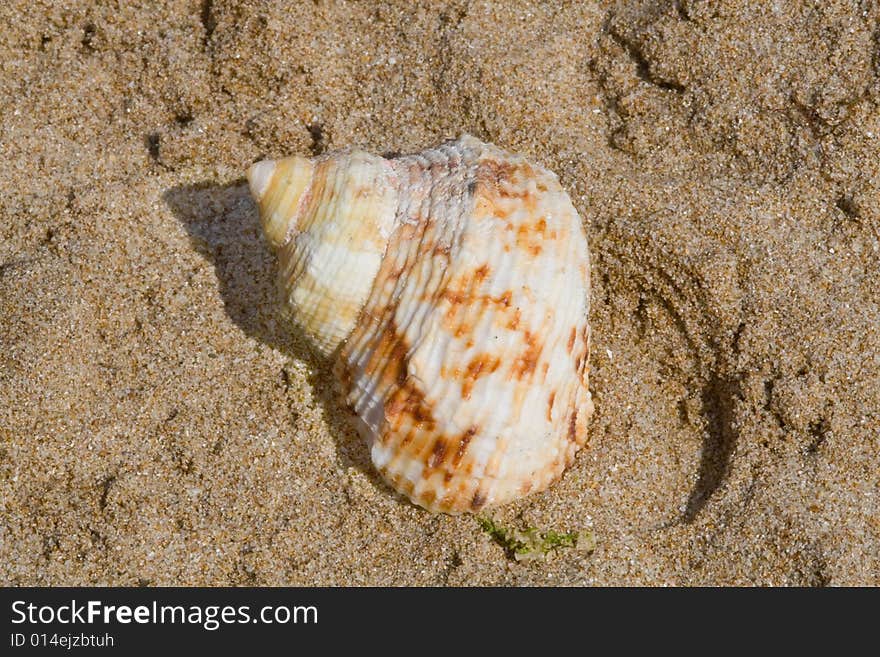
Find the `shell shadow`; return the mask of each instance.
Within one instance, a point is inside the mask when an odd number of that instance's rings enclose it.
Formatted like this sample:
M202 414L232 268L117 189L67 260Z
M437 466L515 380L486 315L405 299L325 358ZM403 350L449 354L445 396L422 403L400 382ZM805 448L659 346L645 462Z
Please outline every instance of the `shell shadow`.
M283 353L306 364L309 373L308 381L319 404L323 418L335 441L337 457L344 468L354 467L368 475L372 481L384 487L372 464L367 446L357 433L349 419L349 412L338 396L331 361L313 352L307 344L281 316L275 277L277 266L275 258L263 238L257 208L251 198L246 182L242 180L223 186L207 182L173 187L163 194L164 201L188 233L192 246L213 264L226 314L246 334ZM278 373L285 386L290 382L286 367Z

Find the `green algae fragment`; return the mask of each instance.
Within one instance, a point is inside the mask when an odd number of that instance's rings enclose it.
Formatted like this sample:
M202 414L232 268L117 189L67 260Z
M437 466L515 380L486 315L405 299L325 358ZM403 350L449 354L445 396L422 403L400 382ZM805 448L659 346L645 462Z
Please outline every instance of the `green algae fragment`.
M535 526L522 529L508 528L497 524L493 519L486 517L477 517L480 526L497 544L503 548L508 558L517 561L543 560L551 552L570 548L588 553L592 552L595 548L596 541L593 532L589 530L574 531L565 533L552 530L541 532Z

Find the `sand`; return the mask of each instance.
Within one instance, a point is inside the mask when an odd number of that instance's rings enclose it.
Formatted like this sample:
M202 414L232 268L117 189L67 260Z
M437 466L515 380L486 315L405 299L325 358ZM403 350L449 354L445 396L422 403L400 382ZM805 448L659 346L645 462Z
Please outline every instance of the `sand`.
M875 2L708 1L588 3L359 3L234 1L106 3L9 0L0 11L0 419L0 583L15 585L365 585L880 585L880 6ZM357 146L377 152L413 152L465 131L527 156L557 172L587 225L593 261L591 386L596 404L589 445L552 489L485 514L506 528L593 532L595 550L561 548L531 562L511 559L474 517L431 516L396 496L373 473L364 447L340 414L327 365L307 355L288 335L275 308L273 260L262 239L242 171L258 158Z

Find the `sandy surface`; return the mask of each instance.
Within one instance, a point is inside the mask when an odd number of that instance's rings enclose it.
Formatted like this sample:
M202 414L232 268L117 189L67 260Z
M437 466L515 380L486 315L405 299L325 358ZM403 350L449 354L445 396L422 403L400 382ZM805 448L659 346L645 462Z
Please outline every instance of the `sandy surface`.
M0 384L0 582L7 584L451 584L880 584L880 9L876 2L706 1L536 4L459 2L413 10L414 3L182 1L103 9L103 3L10 0L0 10ZM371 473L365 448L340 418L327 368L288 339L274 307L272 259L259 236L256 211L243 182L243 170L257 158L356 145L378 152L418 150L465 131L531 157L557 172L588 227L593 259L591 383L596 403L589 446L554 488L489 514L503 527L593 531L595 551L559 550L543 561L513 562L472 516L432 516L397 497Z

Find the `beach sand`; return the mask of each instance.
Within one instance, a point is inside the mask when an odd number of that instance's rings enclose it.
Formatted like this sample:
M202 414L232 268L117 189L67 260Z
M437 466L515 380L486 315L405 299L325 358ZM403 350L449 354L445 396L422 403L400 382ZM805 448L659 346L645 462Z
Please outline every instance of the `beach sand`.
M0 11L0 404L0 583L11 585L880 585L880 5L874 2L710 1L587 3L463 2L435 3L184 1L106 8L103 3L9 0ZM275 304L273 263L242 175L257 158L356 146L379 153L416 151L464 132L526 155L557 173L586 224L593 258L591 387L596 405L588 444L562 479L547 491L483 514L505 528L593 532L595 550L558 548L542 559L517 561L471 516L431 515L394 494L373 472L366 449L342 416L328 368L288 336Z

